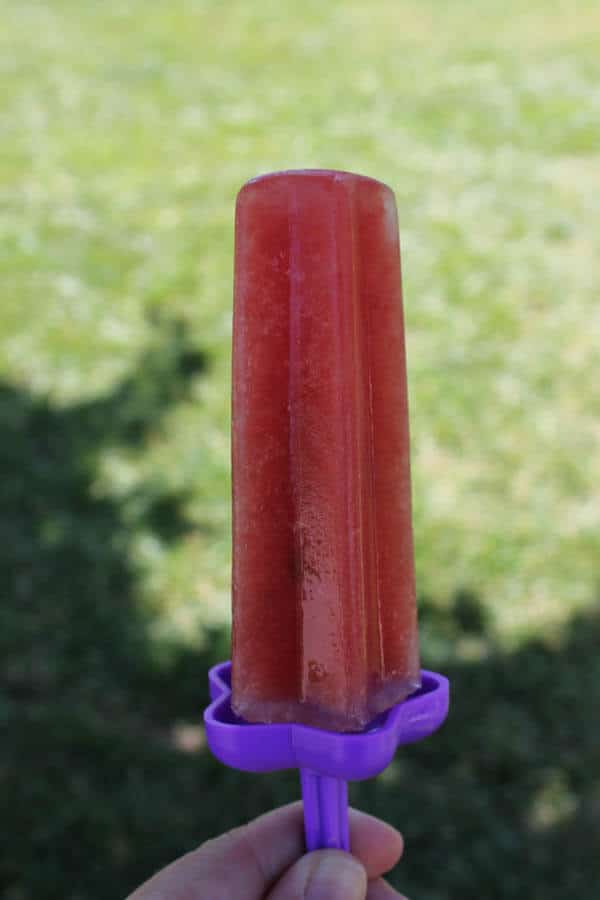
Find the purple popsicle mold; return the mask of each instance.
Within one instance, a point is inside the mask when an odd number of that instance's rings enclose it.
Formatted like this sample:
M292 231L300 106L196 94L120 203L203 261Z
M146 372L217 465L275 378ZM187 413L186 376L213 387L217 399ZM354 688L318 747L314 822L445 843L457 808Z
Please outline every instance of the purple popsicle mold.
M326 848L349 849L348 803L347 781L371 778L384 770L391 761L398 746L413 743L426 738L440 727L447 715L449 703L449 682L443 675L422 670L422 687L407 698L373 720L361 733L339 733L291 723L265 724L248 723L235 715L231 707L231 663L227 661L214 666L209 673L209 684L212 701L205 711L204 716L208 744L214 755L227 766L251 772L265 772L291 768L300 768L307 850Z

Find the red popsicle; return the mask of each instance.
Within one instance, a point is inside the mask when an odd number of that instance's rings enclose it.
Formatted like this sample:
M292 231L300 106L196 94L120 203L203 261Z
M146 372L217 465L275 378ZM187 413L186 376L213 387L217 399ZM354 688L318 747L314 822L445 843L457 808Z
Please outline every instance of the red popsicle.
M408 414L397 215L393 191L376 180L344 172L305 170L274 173L251 180L242 188L237 199L233 360L233 706L247 721L295 721L342 731L356 730L419 687L419 669L411 515Z

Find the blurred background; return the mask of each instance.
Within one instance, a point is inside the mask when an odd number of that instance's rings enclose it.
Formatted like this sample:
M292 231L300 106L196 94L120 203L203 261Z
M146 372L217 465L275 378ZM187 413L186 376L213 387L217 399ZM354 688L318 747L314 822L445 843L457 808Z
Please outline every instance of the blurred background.
M600 312L597 263L600 248L600 5L576 0L328 0L164 0L0 0L0 655L2 666L0 765L0 880L5 900L106 900L125 895L155 869L207 838L297 795L296 775L253 776L227 771L210 758L201 728L208 665L228 655L230 538L229 415L233 213L235 193L247 178L275 168L321 166L355 170L387 181L397 194L402 239L411 407L415 531L424 664L448 673L454 685L451 717L436 739L401 752L383 777L353 787L352 801L402 828L408 852L391 880L414 900L595 898L600 875L600 452Z

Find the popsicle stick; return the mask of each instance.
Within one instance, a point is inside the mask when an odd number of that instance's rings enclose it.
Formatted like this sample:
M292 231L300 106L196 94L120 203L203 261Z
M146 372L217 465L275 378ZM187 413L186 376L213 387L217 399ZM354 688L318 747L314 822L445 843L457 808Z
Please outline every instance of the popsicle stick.
M350 850L348 810L348 786L345 780L329 776L320 775L309 769L301 768L301 778L307 852L319 849L331 849Z

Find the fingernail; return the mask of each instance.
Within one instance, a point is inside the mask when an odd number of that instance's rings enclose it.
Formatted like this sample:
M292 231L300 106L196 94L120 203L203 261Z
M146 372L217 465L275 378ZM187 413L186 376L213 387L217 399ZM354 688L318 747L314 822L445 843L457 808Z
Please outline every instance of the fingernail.
M349 854L341 851L332 851L322 855L317 865L313 871L306 887L305 900L366 900L367 878L364 866Z

